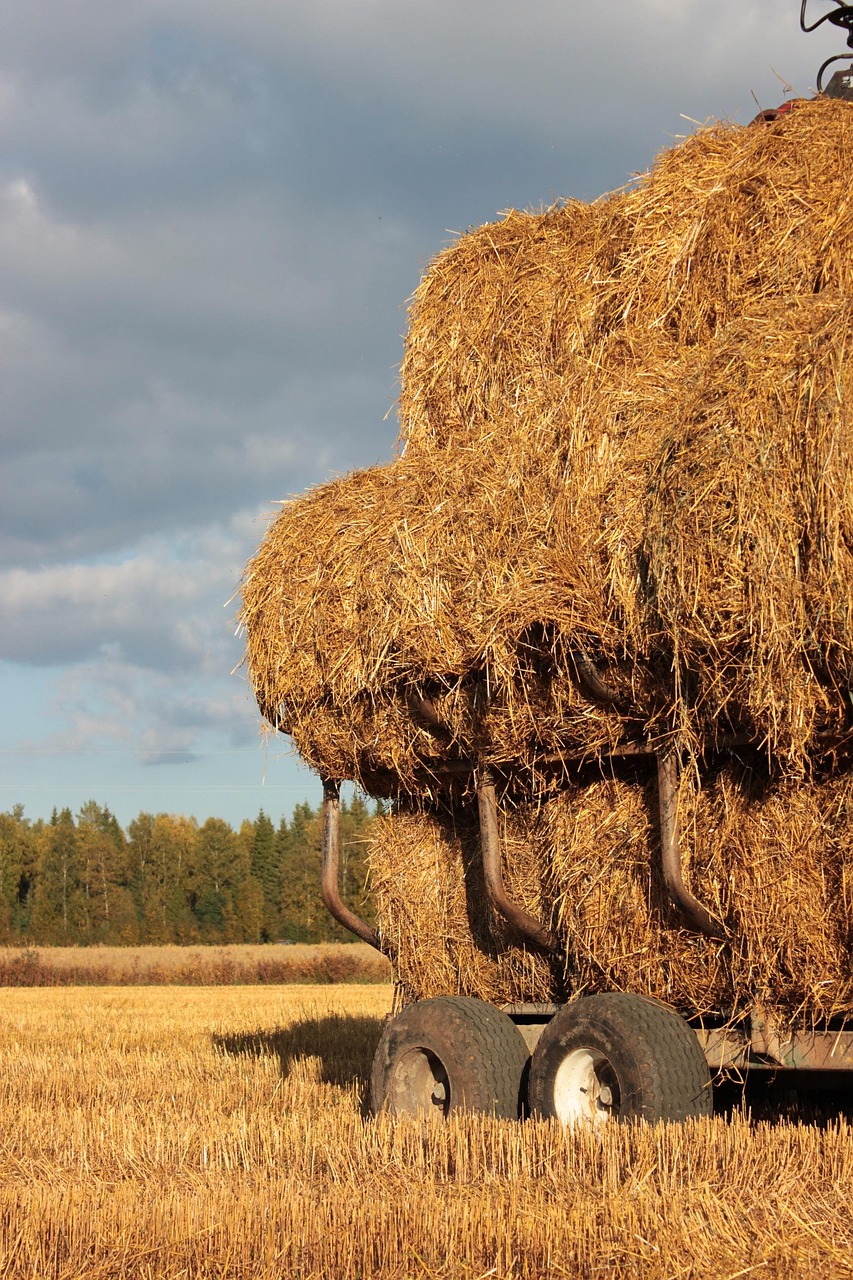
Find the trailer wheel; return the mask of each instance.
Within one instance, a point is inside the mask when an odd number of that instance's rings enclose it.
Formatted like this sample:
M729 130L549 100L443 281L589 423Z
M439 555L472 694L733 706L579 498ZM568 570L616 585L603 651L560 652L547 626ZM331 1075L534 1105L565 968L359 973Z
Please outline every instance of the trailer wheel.
M529 1052L520 1031L505 1013L480 1000L463 996L427 999L410 1006L386 1025L374 1057L371 1079L371 1107L375 1114L384 1109L394 1115L430 1113L445 1117L452 1111L479 1111L506 1118L519 1117L523 1075L529 1062Z
M610 1120L677 1121L712 1114L712 1095L708 1066L695 1034L681 1017L655 1001L630 994L609 993L582 998L563 1007L545 1028L534 1051L530 1069L529 1098L532 1111L540 1116L556 1118L566 1125L605 1123Z

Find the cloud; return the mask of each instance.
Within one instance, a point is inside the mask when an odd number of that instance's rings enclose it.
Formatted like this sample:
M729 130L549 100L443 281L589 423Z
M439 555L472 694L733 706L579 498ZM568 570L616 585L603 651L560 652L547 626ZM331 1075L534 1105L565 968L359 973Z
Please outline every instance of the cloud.
M8 563L77 558L128 545L164 527L200 526L313 481L320 461L346 469L365 457L388 456L393 429L382 421L395 392L399 315L380 304L387 249L399 260L403 235L369 228L358 254L337 235L334 221L294 209L279 219L249 196L192 214L167 208L143 227L134 219L112 221L108 228L69 220L41 203L32 184L16 178L0 194L0 271L4 278L3 442L7 465L0 482L0 550ZM383 360L370 328L353 322L364 308L386 316L387 349Z
M372 0L355 5L349 0L322 0L275 9L261 0L245 0L238 12L225 0L210 0L206 11L211 28L283 66L306 65L335 95L357 105L391 98L421 118L464 135L473 122L548 134L551 139L571 143L580 136L612 137L615 125L633 134L643 129L650 105L696 113L708 97L748 99L749 91L766 82L771 63L786 62L785 73L795 76L805 59L794 8L766 0L718 0L713 6L689 0L640 0L630 5L573 5L561 0L474 0L403 4L396 0Z
M406 230L390 219L382 225L334 208L307 208L302 198L282 190L275 199L250 190L233 191L216 202L184 209L166 201L157 212L111 218L107 226L66 216L41 199L32 182L18 177L0 189L0 258L4 281L3 297L6 313L30 317L96 362L102 353L139 361L141 377L174 371L177 358L190 361L188 375L215 377L219 360L228 368L242 360L279 360L285 369L318 373L329 365L329 343L335 341L336 367L350 368L366 355L365 334L355 325L341 323L340 311L361 313L386 284L389 260L396 262L408 247Z
M258 742L258 718L243 681L222 677L188 680L106 657L96 664L79 663L55 678L48 711L63 731L54 738L65 753L83 755L89 752L130 751L141 764L182 766L197 760L213 744L255 749ZM39 745L43 751L47 746L42 736Z
M28 720L21 738L21 750L49 750L52 743L65 755L119 748L147 764L185 764L214 743L254 749L258 738L259 716L240 665L244 643L236 631L237 600L231 598L239 583L245 546L259 541L265 522L248 514L232 520L226 528L212 527L182 539L153 540L135 557L120 562L47 567L30 571L15 569L0 574L5 621L0 657L25 669L43 668L49 685L39 734Z
M395 423L385 418L396 394L405 304L429 259L458 231L512 205L531 207L568 195L590 198L621 184L694 119L718 115L744 120L784 96L777 72L807 93L821 58L842 48L837 32L800 36L795 5L766 0L642 0L623 6L508 0L240 0L0 0L4 38L0 54L0 440L0 590L5 604L0 656L34 698L33 672L43 673L50 708L32 725L25 697L6 711L22 737L39 731L64 743L122 742L147 759L176 760L214 742L254 742L259 718L240 678L229 676L242 651L226 601L261 536L271 502L338 472L391 457Z
M151 672L202 672L212 665L211 654L224 666L227 637L234 631L222 610L238 580L240 569L232 539L223 558L197 548L195 554L179 556L166 544L118 563L60 565L30 570L15 568L0 573L0 594L4 601L4 625L0 643L0 658L22 664L52 666L62 662L124 661Z

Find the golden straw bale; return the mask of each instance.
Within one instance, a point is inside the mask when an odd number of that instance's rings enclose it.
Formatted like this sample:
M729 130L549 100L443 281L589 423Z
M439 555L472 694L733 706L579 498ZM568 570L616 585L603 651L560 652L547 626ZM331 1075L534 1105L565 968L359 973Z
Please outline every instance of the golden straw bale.
M646 631L665 636L676 678L674 700L682 727L704 737L729 729L760 739L797 766L822 732L842 733L849 722L853 653L853 364L853 304L833 291L764 305L724 333L692 367L691 385L680 390L673 422L648 481L642 554L648 568Z
M650 330L682 352L712 339L748 307L767 299L813 294L829 287L849 292L853 281L853 203L849 197L853 162L853 105L842 101L823 99L798 105L775 125L751 129L719 125L700 130L661 155L637 188L585 206L573 201L540 214L510 212L502 221L470 232L437 257L414 295L402 371L401 436L408 450L435 452L457 436L500 447L503 430L526 431L541 407L558 416L565 410L564 382L580 370L593 385L601 372L601 340L616 334L605 359L618 362L621 350L634 351ZM600 419L595 429L607 433L610 424Z
M851 852L853 781L849 775L818 786L773 782L746 771L727 770L695 793L685 774L679 805L687 875L697 896L727 928L726 944L686 934L667 900L658 870L659 847L655 790L625 782L603 781L578 794L567 791L546 807L561 930L567 941L573 982L583 988L632 990L663 998L682 1008L734 1016L756 1001L814 1018L853 1013L853 916L850 899L838 893L845 866L853 867Z
M552 468L520 465L509 491L501 487L507 471L493 458L485 468L473 469L464 455L430 476L413 458L337 481L285 506L247 571L243 593L250 671L261 708L291 734L298 749L317 770L382 787L376 775L384 769L414 788L416 769L463 756L529 766L544 750L612 748L623 733L622 717L582 696L573 677L572 635L601 650L606 602L577 575L575 592L566 578L576 572L565 542L572 535L561 515L553 545L550 535L558 477ZM416 713L418 699L428 698L436 714L430 723Z
M650 173L633 196L630 211L631 236L613 278L610 309L630 325L663 329L681 348L708 341L749 308L766 300L833 289L849 293L853 279L853 207L849 198L853 166L853 104L822 97L798 104L774 125L743 129L720 124L701 130L659 155Z
M664 155L640 187L592 205L571 204L539 214L510 213L502 222L470 233L438 257L413 300L400 404L405 452L395 463L339 480L285 506L247 572L243 604L251 677L262 708L292 734L298 748L317 769L358 779L373 790L418 789L417 770L469 755L530 770L543 752L599 752L631 730L653 738L677 730L685 747L731 731L756 736L793 771L806 769L820 732L846 730L850 712L849 361L850 312L839 289L850 285L850 104L823 101L800 105L769 129L705 129ZM623 698L605 706L578 690L577 656L592 656ZM411 711L425 697L438 714L429 725Z
M559 421L573 404L565 392L588 372L588 348L596 330L602 289L609 282L630 230L622 217L626 197L618 194L591 205L571 201L540 213L509 211L502 220L467 233L435 259L412 299L401 379L400 420L406 449L429 453L450 448L489 435L499 451L508 435L529 431L541 417Z
M517 945L517 940L488 906L482 875L478 835L470 814L402 810L378 820L371 830L370 859L372 896L376 902L384 950L394 959L395 976L410 999L449 994L469 994L500 1003L546 999L560 984L560 976L542 956ZM539 868L530 853L539 815L533 810L502 815L507 890L533 914L548 914Z
M685 1011L734 1020L757 1001L805 1021L853 1015L853 779L848 775L817 786L772 783L745 770L728 770L696 794L685 778L679 805L684 834L686 873L694 890L726 927L726 942L695 936L686 930L666 898L659 870L659 842L653 786L612 778L567 788L536 805L503 814L503 868L508 892L530 912L551 923L564 943L563 960L550 962L531 951L489 910L482 881L477 834L469 819L443 811L400 812L383 819L373 834L370 860L383 944L410 999L457 991L500 1003L561 998L586 992L621 989L658 997Z

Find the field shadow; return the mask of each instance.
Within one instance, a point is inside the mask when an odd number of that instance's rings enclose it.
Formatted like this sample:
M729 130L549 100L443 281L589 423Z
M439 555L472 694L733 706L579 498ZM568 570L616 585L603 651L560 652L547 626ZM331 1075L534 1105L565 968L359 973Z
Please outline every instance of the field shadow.
M295 1062L308 1058L320 1060L320 1079L325 1083L345 1087L356 1083L365 1084L369 1079L373 1056L384 1025L383 1017L330 1014L320 1017L304 1018L287 1027L272 1030L213 1036L214 1048L228 1055L253 1058L278 1057L283 1077L289 1076Z

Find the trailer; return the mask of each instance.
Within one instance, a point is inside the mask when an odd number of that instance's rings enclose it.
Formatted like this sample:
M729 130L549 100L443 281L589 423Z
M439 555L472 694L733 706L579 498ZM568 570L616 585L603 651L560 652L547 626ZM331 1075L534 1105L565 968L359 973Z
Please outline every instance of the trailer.
M629 976L555 1003L571 988L540 989L546 1000L499 1005L448 991L398 1008L386 1025L372 1067L371 1102L375 1111L448 1113L465 1108L514 1118L528 1111L566 1123L601 1123L610 1119L682 1120L712 1112L712 1079L726 1074L853 1070L853 1024L847 987L840 991L840 967L813 985L839 995L798 1020L789 1011L802 1001L804 987L785 1002L778 967L750 1003L751 982L764 957L774 957L756 926L738 929L718 917L686 885L677 800L680 692L646 694L640 661L658 664L648 687L664 685L692 645L700 585L730 580L753 607L783 561L786 575L781 589L784 608L743 618L743 634L758 635L764 701L742 697L735 714L724 699L714 702L730 668L754 679L754 651L737 649L731 599L708 602L701 640L691 652L706 681L701 713L684 739L730 755L741 749L795 758L790 776L805 777L817 757L846 756L842 769L851 778L853 640L847 611L835 599L849 600L850 581L817 575L813 595L803 595L810 557L819 562L837 546L847 558L852 535L835 516L849 508L846 474L829 481L830 458L839 459L838 431L849 421L839 369L850 369L847 349L830 350L833 336L851 331L849 250L840 235L848 203L852 66L835 70L824 90L824 76L839 61L851 63L853 52L826 59L816 78L819 92L844 102L805 104L799 99L759 114L734 147L715 136L707 172L701 146L680 147L660 170L663 195L654 195L655 169L628 218L628 196L594 206L610 220L600 251L586 221L579 232L563 209L554 254L525 214L499 224L507 261L522 279L555 281L555 314L567 296L584 302L566 322L565 349L552 365L554 332L529 357L545 381L534 382L528 414L518 393L527 366L477 379L490 362L479 354L479 338L487 322L503 333L503 294L521 285L493 265L502 261L493 228L471 235L472 259L442 255L433 314L430 273L413 325L424 324L410 365L404 364L414 425L392 467L359 473L282 512L248 571L242 617L253 639L255 696L269 724L293 735L299 750L323 778L322 896L331 915L357 938L383 949L378 933L343 902L339 886L339 786L347 778L382 797L406 792L398 760L404 756L413 793L429 796L436 785L477 809L478 871L486 907L507 925L514 945L554 958L556 971L569 943L506 890L497 795L507 788L528 800L531 787L522 778L553 769L547 785L557 791L597 765L603 777L622 759L650 782L656 808L650 870L684 931L724 949L739 940L758 949L737 994L710 1016L688 989L676 1008L656 976L639 992ZM462 510L467 558L462 561L459 612L481 603L466 592L479 579L494 507L469 493L469 468L488 462L492 485L505 483L508 441L517 450L518 476L537 473L540 463L560 459L561 440L550 418L541 456L527 457L541 402L563 404L565 367L583 351L575 387L594 426L561 530L566 545L581 528L593 529L558 590L570 594L577 577L598 564L601 540L608 541L622 511L636 517L651 502L656 522L648 545L634 548L632 525L614 539L616 568L604 576L589 616L561 636L559 664L553 634L562 609L526 602L508 644L501 688L506 717L494 737L469 731L478 706L492 698L484 657L493 643L487 624L471 640L455 618L423 608L421 592L392 591L428 566L432 590L448 562L454 562L457 530L447 513ZM551 559L556 494L564 494L568 468L533 487L528 510L521 494L512 536L489 569L492 592L512 571L528 583L555 581ZM625 346L655 367L666 395L646 412L597 391L607 352L595 343L613 337L612 368L622 370ZM744 479L760 475L762 511L793 510L786 525L752 525L754 511L744 499L743 546L727 568L701 558L716 534L726 547ZM543 737L546 716L528 694L531 654L581 697L574 739L556 711ZM619 488L631 468L607 435L609 429L625 444L646 430L645 456L669 459L666 476ZM793 673L812 683L835 717L801 716L796 753L779 728L798 723L791 710ZM619 608L634 614L608 653L599 639L614 627L607 596L614 582L652 584L647 595L616 592ZM808 406L834 407L826 453L803 454ZM681 406L685 427L676 442L660 434L701 368L710 389L706 404ZM801 0L800 25L805 32L829 22L844 31L853 51L853 4L832 0L833 9L810 23L807 0ZM598 494L610 494L607 525L577 517L593 471ZM622 719L613 731L582 740L589 703ZM399 656L400 618L430 634L424 653ZM452 414L429 401L434 369L450 370ZM344 597L338 581L348 583L346 626L330 641L323 626ZM632 663L624 696L608 685L606 661ZM452 468L450 434L435 425L457 414L465 444ZM713 286L695 314L682 310L704 268ZM691 492L691 527L669 532L684 491ZM703 268L700 229L733 227L734 239L706 244ZM513 724L513 705L524 728L514 757L500 737ZM719 441L726 466L708 463L693 489L689 476ZM471 407L491 401L507 407L501 428ZM666 236L682 194L694 192L671 245ZM594 299L588 292L604 281L610 299L593 325ZM661 613L661 582L689 582ZM430 697L459 696L451 726ZM625 262L652 257L654 270L630 280ZM796 843L808 874L819 855L807 838ZM543 327L538 286L528 311L537 334ZM762 354L759 380L743 354L752 342ZM819 228L814 252L784 256ZM839 950L849 955L849 914L838 930ZM350 531L342 547L325 540L329 526ZM793 805L789 796L776 811L782 825L790 827ZM779 439L765 439L760 429L763 405ZM659 365L656 344L667 325L675 326ZM708 362L682 366L674 351L697 353ZM430 762L415 744L418 735L433 735ZM461 322L458 292L473 315L470 334ZM453 342L441 347L445 314L454 319ZM656 619L644 650L631 638ZM848 851L852 831L825 830ZM797 912L807 890L799 882L789 899ZM640 328L625 329L630 316L646 307ZM817 618L836 621L818 643ZM769 359L782 334L792 349ZM614 237L613 226L633 228L629 238ZM789 664L777 691L775 668ZM810 487L807 503L800 492L804 475ZM540 993L538 977L523 994Z
M597 1124L613 1119L679 1120L712 1113L712 1080L720 1075L812 1071L840 1073L853 1071L853 1031L844 1019L839 1025L793 1026L772 1009L757 1002L733 1019L711 1022L695 1011L674 1008L662 1001L623 990L580 996L564 1004L549 1002L496 1006L479 999L456 995L416 1001L388 1021L376 1052L371 1079L371 1106L394 1114L473 1109L511 1118L529 1112L570 1124ZM727 930L685 884L677 808L678 757L674 751L637 741L624 743L608 757L645 757L656 771L660 873L670 904L688 930L713 939L726 940ZM476 793L483 881L491 910L508 923L525 946L559 956L563 943L544 922L533 917L507 894L503 878L495 777L487 763L473 761L456 766ZM378 935L342 902L338 885L338 783L325 780L323 810L323 898L332 916L362 940L380 947ZM853 101L853 53L828 57L817 74L817 88L825 96ZM833 0L833 8L810 24L807 0L801 0L800 27L807 33L828 22L846 32L848 50L853 50L853 4ZM592 702L614 701L615 696L585 652L573 654L578 681ZM778 109L760 112L753 124L770 126L795 103L788 102ZM417 711L429 719L432 709L422 701ZM824 76L840 61L849 65L836 69L825 86ZM749 744L728 742L723 749Z
M712 1114L714 1078L762 1073L815 1071L839 1073L853 1071L853 1030L847 1025L791 1026L773 1010L757 1003L733 1020L715 1020L627 990L584 995L562 1004L551 1002L496 1005L468 996L451 995L417 1001L390 1016L372 1062L371 1109L397 1115L474 1110L512 1119L531 1113L567 1124L598 1124L611 1120L677 1121ZM677 812L678 761L674 752L656 751L645 743L624 744L617 756L644 758L656 772L661 877L672 906L689 930L716 940L726 939L725 927L685 886ZM471 765L479 822L483 880L491 910L510 926L525 946L559 957L564 944L544 922L535 918L507 894L503 878L495 776L491 768ZM356 937L381 950L380 936L344 902L340 892L339 782L323 780L322 896L329 913Z

